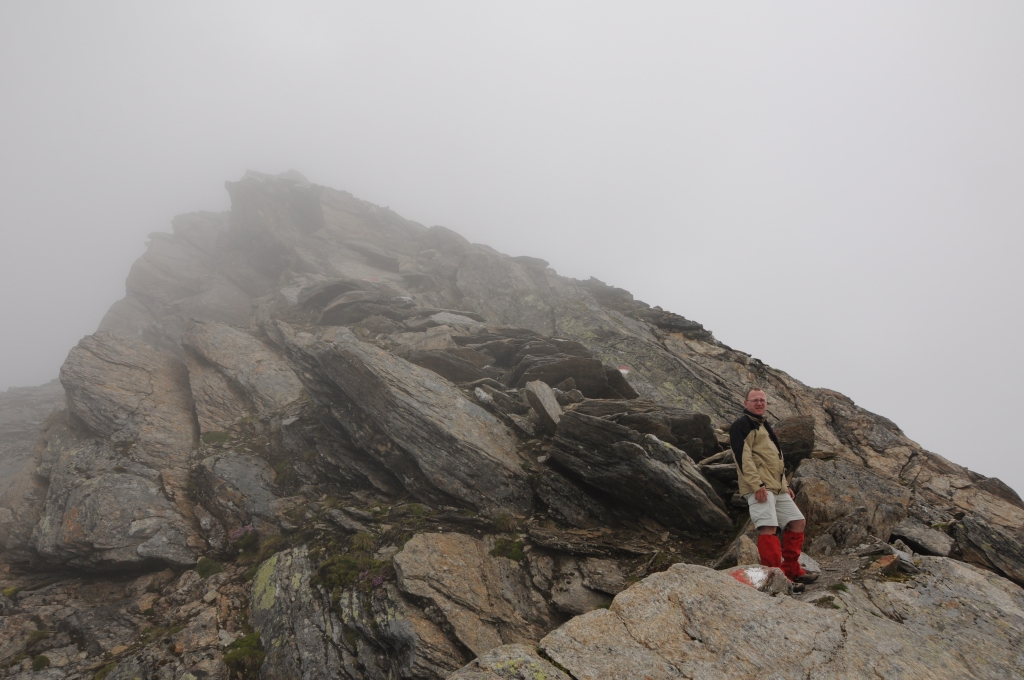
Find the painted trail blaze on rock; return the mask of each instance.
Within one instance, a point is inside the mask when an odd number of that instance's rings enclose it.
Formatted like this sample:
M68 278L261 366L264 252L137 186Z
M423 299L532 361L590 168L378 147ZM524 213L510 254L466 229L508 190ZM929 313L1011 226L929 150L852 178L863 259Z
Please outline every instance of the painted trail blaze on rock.
M772 594L788 594L791 588L790 583L783 572L779 569L757 565L758 566L741 566L731 569L726 572L736 580L761 592Z

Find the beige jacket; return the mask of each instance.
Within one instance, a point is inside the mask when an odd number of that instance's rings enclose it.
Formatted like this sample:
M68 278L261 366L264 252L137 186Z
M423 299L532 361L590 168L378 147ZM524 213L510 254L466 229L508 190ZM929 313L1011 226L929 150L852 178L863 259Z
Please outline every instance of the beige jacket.
M749 432L743 441L742 466L738 469L739 493L743 495L756 492L763 483L766 488L777 495L785 494L788 488L785 475L784 461L780 451L771 438L765 426L759 426Z

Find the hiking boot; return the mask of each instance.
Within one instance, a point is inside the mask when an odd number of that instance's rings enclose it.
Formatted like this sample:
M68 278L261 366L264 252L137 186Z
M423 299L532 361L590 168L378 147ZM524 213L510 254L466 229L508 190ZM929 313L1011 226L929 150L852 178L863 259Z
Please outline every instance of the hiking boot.
M805 573L793 579L794 583L807 584L814 583L819 577L819 573L815 572L805 572Z
M798 582L792 582L792 590L793 594L797 594L805 592L805 584Z

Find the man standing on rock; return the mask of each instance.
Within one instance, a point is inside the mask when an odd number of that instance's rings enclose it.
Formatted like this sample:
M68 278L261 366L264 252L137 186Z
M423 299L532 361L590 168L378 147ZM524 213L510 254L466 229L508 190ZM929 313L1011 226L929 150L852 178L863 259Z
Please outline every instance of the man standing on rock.
M786 481L783 455L778 438L766 420L767 400L765 392L758 388L751 388L746 394L743 415L730 426L730 442L738 469L739 491L747 500L751 518L758 531L758 550L762 565L780 568L791 581L800 584L813 582L818 576L804 571L799 563L804 537L805 519L793 499L794 495ZM777 533L779 526L784 527L781 545Z

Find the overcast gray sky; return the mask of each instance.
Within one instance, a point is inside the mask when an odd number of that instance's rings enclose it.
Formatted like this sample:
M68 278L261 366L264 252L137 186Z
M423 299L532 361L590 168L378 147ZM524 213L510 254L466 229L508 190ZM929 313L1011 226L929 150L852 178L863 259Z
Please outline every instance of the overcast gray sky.
M479 3L52 2L4 0L0 16L0 389L52 380L71 346L94 329L108 306L123 295L125 277L151 231L166 231L175 213L229 207L223 181L238 179L247 168L273 173L294 167L315 182L346 190L424 224L443 224L509 254L543 256L563 275L598 278L706 325L717 337L814 386L833 388L896 422L924 447L1024 491L1024 450L1016 433L1017 397L1024 382L1024 274L1024 3L1014 2Z

